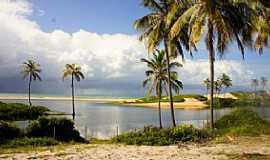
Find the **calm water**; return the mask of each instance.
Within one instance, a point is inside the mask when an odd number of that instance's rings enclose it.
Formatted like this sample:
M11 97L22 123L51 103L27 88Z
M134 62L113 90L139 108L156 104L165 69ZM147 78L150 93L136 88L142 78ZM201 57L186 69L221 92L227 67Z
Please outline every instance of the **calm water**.
M76 112L75 123L76 127L84 137L86 135L88 137L107 138L122 132L134 129L142 128L144 126L151 125L158 126L158 114L157 109L150 108L134 107L129 107L106 104L81 101L76 103ZM192 110L176 109L175 112L177 123L186 124L192 124L198 127L202 127L206 124L209 117L209 109L197 110ZM67 101L59 101L37 100L33 100L33 104L38 105L47 106L50 110L69 113L73 112L72 111L71 102ZM171 122L170 110L164 109L162 112L162 118L164 126L169 126ZM267 118L270 118L270 107L266 108L260 108L256 109L261 115ZM231 109L223 109L215 111L216 117L219 117L229 112ZM6 100L3 102L12 102L27 103L26 100ZM26 124L20 123L21 126L25 126ZM66 117L72 118L70 115Z

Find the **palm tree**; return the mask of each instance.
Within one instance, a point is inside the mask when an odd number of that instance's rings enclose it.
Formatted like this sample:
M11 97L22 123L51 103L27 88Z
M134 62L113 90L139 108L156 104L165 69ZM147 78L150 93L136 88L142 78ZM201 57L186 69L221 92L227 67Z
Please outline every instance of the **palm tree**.
M260 82L261 85L264 92L266 86L267 86L268 81L266 77L261 77Z
M243 56L244 54L244 45L249 45L249 43L244 43L245 39L240 39L240 33L242 33L244 27L248 26L247 20L251 19L248 16L251 14L250 9L247 5L237 5L231 1L224 1L202 0L195 1L191 0L184 0L194 4L189 8L182 14L178 15L177 19L173 25L170 32L170 38L174 38L178 36L178 34L187 23L189 26L189 32L190 40L191 45L198 43L202 38L206 37L206 47L208 51L209 62L210 66L210 80L211 84L210 89L210 94L211 128L214 128L214 123L213 110L214 106L213 102L214 86L214 64L216 56L215 51L217 50L220 57L222 56L229 43L235 40ZM182 2L176 1L169 14L169 15L173 15L183 8ZM169 18L176 16L168 16Z
M187 27L182 29L178 34L178 37L171 39L168 38L169 29L173 21L169 22L167 21L166 16L174 0L142 0L142 5L147 8L152 12L136 20L134 24L135 29L142 33L138 39L147 41L147 48L149 53L153 53L154 49L156 49L159 45L159 44L163 42L165 50L166 61L168 78L170 79L171 75L170 74L170 67L168 67L170 63L170 58L169 60L170 55L176 56L179 54L184 58L183 50L182 45L188 49L189 47L188 43L189 39L187 32ZM172 123L175 128L176 125L174 111L172 92L172 85L169 80L168 85L170 104ZM188 2L185 6L188 8Z
M216 99L219 95L222 89L222 81L219 79L215 81L214 82L215 96Z
M31 85L32 81L36 81L37 80L41 81L41 78L39 74L41 73L40 65L34 61L32 60L27 60L27 61L23 63L23 67L21 72L23 76L24 80L25 79L28 77L29 77L28 90L28 99L30 107L32 105L31 100Z
M161 108L160 103L163 90L163 89L166 90L166 86L168 86L168 82L170 81L172 85L172 89L178 94L181 88L182 89L183 87L182 82L177 79L178 77L177 72L170 70L171 74L170 80L167 74L167 68L165 56L165 52L164 50L158 51L160 50L155 50L157 51L153 55L154 58L149 60L145 59L141 59L141 61L146 63L148 67L148 69L145 73L147 78L143 81L143 87L144 87L148 84L149 84L148 95L151 95L154 89L155 89L156 95L158 98L158 106L159 124L161 129L162 127L161 112ZM172 68L183 66L180 63L176 62L170 62L169 66L171 70Z
M225 89L226 89L232 86L232 80L231 79L227 74L223 73L219 79L220 79L222 86L223 88L223 85Z
M66 64L65 68L63 72L63 79L64 81L67 77L71 76L71 80L72 96L72 103L73 115L72 113L73 117L73 121L75 117L75 111L74 94L74 77L78 82L82 79L84 79L84 76L82 72L81 71L81 67L75 64Z
M208 96L208 95L210 87L210 82L209 78L206 78L203 82L203 83L206 87L207 91L207 98Z
M251 85L254 89L254 93L258 92L257 91L257 87L259 86L259 81L256 79L251 79Z

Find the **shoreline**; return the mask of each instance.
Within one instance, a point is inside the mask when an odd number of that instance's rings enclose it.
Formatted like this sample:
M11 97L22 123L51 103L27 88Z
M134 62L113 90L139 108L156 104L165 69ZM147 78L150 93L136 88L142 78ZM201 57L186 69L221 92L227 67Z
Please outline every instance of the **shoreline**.
M154 108L158 108L157 103L146 103L134 102L137 100L133 98L89 98L75 97L75 101L83 101L95 103L104 103L108 104L124 106L129 107L127 106L137 107ZM204 102L198 101L192 98L185 98L185 102L174 102L174 105L175 109L203 109L209 107ZM37 100L56 101L72 101L71 97L52 97L46 96L48 97L34 97L30 98L33 100ZM0 96L0 101L3 100L28 100L28 97L10 96ZM170 106L169 102L161 102L161 108L164 109L168 109L171 107Z

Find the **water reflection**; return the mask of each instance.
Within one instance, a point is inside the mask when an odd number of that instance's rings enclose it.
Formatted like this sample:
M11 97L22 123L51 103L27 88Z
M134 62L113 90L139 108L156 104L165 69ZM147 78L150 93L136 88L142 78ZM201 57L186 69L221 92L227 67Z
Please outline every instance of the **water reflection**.
M125 131L136 129L151 125L158 126L158 114L157 109L150 108L134 107L126 106L128 107L113 105L96 103L92 103L84 101L79 101L81 102L76 102L76 112L75 123L76 127L80 132L83 136L87 135L87 137L106 138L116 135ZM175 112L175 116L178 124L191 124L197 127L202 127L206 124L209 117L209 109L197 110L192 110L176 109ZM72 112L71 102L67 101L59 101L37 100L33 100L34 105L39 105L48 106L48 108L55 111L70 113ZM162 109L162 119L164 127L169 127L171 123L170 109ZM270 117L270 107L262 107L255 110L264 117ZM215 117L220 117L226 113L230 112L230 109L220 109L215 111ZM24 100L19 100L13 101L9 100L3 102L11 102L28 103ZM72 116L68 116L66 117L72 118Z

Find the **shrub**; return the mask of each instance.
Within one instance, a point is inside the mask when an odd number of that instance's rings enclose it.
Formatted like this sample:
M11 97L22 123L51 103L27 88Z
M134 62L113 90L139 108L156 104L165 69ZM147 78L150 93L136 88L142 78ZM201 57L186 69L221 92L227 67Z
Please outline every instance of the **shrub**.
M214 98L214 103L216 108L228 108L235 107L237 103L236 104L237 100L230 98ZM207 101L207 105L208 104L211 102Z
M181 125L174 128L172 128L172 135L174 140L184 142L190 141L194 142L199 141L203 139L208 139L206 138L210 137L210 133L206 130L202 129L198 129L194 127L191 125Z
M36 119L41 116L45 114L46 111L49 111L49 109L45 107L41 106L31 106L23 104L17 103L12 103L8 104L6 103L0 102L0 119L5 120L13 120L11 121L18 120L31 120Z
M146 97L141 98L135 101L138 103L156 103L158 102L158 98L154 96L148 96ZM174 102L183 102L185 101L183 97L181 96L174 96L173 98ZM160 101L163 102L169 102L169 98L167 97L162 97Z
M32 122L27 129L27 136L34 137L54 137L54 135L56 139L62 141L72 141L70 140L79 141L83 141L83 139L84 138L80 137L80 133L75 129L73 121L70 120L66 118L50 118L42 117L37 120Z
M138 131L128 132L122 134L118 136L112 138L111 141L114 143L122 143L130 145L158 145L158 146L162 145L166 145L175 144L179 142L195 141L199 141L207 138L211 135L209 133L204 130L197 129L192 126L188 126L184 125L185 126L178 126L175 128L161 129L154 127L150 126Z
M13 124L9 122L1 121L0 119L0 143L4 143L6 140L18 137L20 136L20 132L19 128L18 128Z
M21 138L13 139L8 141L0 147L7 148L12 148L26 146L50 146L59 144L60 143L56 140L52 138L45 137L39 138L33 138L23 137L25 138Z
M255 112L250 109L239 108L224 116L215 123L215 127L217 128L217 133L220 135L230 134L237 135L255 135L266 134L270 134L270 123L267 121L263 119Z

